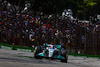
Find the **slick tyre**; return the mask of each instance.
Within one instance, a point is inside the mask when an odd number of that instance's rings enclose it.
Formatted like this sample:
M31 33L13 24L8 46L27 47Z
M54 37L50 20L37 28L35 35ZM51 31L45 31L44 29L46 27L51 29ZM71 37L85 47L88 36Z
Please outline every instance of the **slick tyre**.
M61 62L63 62L67 63L68 61L68 55L67 50L64 49L62 52L62 56L66 59L62 59Z
M36 48L35 46L34 57L36 59L42 59L42 57L39 57L38 54L39 54L41 50L39 46L37 46Z

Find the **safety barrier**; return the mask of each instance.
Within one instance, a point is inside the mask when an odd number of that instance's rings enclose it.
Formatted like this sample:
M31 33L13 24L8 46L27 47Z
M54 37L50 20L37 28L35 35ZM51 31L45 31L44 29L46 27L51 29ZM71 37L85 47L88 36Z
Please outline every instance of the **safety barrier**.
M0 47L1 49L14 50L27 52L33 52L34 50L34 48L30 47L24 47L13 45L8 44L0 43Z
M100 55L94 55L82 54L72 53L68 53L68 55L75 56L85 57L90 58L99 58L100 60Z

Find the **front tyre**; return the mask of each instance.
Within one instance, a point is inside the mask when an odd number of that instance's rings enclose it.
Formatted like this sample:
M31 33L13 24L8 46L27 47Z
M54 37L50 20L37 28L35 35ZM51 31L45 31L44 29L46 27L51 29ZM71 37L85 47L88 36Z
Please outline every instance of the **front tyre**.
M41 52L41 50L40 46L37 46L35 49L34 54L34 58L37 59L43 59L37 55Z
M65 59L62 59L61 62L63 62L67 63L68 61L68 55L67 50L64 49L61 53L62 55Z
M63 62L67 63L68 61L68 54L66 54L66 58L61 60L61 62Z

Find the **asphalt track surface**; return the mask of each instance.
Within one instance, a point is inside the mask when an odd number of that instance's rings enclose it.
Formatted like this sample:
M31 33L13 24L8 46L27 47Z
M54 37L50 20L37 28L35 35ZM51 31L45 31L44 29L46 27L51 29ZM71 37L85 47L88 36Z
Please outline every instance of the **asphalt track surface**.
M76 63L73 61L77 58L71 57L69 57L69 59L68 63L64 63L59 61L61 60L57 60L43 59L35 59L33 58L34 54L31 52L23 52L19 51L9 50L0 49L0 67L96 67L91 65L86 64ZM80 58L78 61L81 62L79 60L81 60ZM100 66L96 66L99 67L100 67Z

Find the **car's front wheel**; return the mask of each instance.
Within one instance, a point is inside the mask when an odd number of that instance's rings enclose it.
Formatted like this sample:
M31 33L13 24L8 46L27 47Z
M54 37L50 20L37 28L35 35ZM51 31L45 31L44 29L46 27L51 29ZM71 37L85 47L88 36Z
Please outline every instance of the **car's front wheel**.
M41 50L40 46L36 46L34 53L34 58L39 59L43 59L37 55L41 52Z
M64 49L61 53L62 53L62 56L66 59L61 59L61 62L66 62L67 64L68 60L68 55L67 50Z

